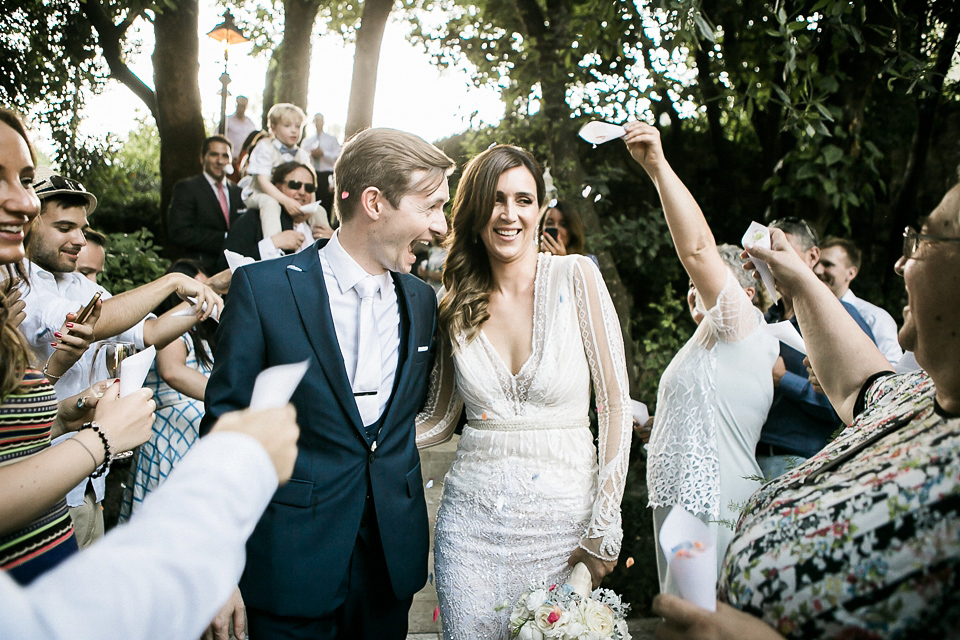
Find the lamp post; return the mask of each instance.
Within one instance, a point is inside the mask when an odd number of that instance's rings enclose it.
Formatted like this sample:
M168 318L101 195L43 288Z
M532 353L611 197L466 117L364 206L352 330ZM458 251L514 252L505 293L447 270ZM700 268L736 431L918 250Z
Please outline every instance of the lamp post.
M221 96L220 125L218 131L222 136L227 134L226 110L228 91L227 87L231 80L227 70L228 62L228 49L230 45L243 43L249 41L243 35L235 24L232 14L228 8L223 15L223 21L211 30L207 35L217 41L224 44L224 70L220 77L221 87Z

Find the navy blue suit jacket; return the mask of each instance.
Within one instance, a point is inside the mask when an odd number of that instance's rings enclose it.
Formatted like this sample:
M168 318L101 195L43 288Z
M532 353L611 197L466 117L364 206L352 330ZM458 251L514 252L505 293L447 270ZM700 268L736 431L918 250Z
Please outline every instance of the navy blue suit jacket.
M436 301L432 288L413 276L393 274L401 318L401 349L393 395L386 408L375 452L362 424L340 353L317 249L327 241L321 240L313 248L291 256L251 264L235 272L220 326L216 362L206 390L206 411L200 434L207 433L219 414L248 406L256 374L267 367L309 359L309 370L293 396L300 428L299 451L291 480L277 491L248 542L246 567L240 585L247 605L285 616L320 617L331 612L331 603L348 570L368 491L373 498L391 584L397 598L407 598L424 586L427 577L428 527L419 454L415 445L414 419L425 398L434 350L433 337L436 324Z

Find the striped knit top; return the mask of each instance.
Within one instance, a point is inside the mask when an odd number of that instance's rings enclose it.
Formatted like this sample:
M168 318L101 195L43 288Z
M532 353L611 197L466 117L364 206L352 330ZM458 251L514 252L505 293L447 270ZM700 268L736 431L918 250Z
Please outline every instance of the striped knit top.
M28 369L21 388L0 400L0 466L18 462L51 446L51 427L57 411L57 400L53 387L41 373ZM22 529L0 536L0 567L21 584L27 584L44 572L78 550L71 521L64 498Z

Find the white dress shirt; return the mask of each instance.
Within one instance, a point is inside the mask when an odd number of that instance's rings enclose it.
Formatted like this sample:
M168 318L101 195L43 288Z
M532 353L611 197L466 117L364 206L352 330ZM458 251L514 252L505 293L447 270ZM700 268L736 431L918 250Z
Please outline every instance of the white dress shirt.
M306 138L303 143L303 147L307 152L311 152L319 147L323 152L323 156L319 158L310 157L314 168L317 172L332 172L334 168L335 162L341 151L341 146L335 137L326 133L323 133ZM324 189L328 185L321 185Z
M41 363L53 354L54 332L59 331L64 322L67 313L75 313L87 304L96 292L101 292L101 300L105 301L112 296L104 288L84 277L78 272L52 273L29 261L25 261L29 283L24 295L26 317L19 328ZM93 342L90 347L80 358L53 386L59 401L82 392L90 386L90 374L97 345ZM103 500L106 474L94 479L87 478L67 494L67 505L73 507L81 506L84 502L84 496L88 481L92 482L98 503ZM144 349L143 325L142 321L111 339L133 342L138 351ZM76 434L72 432L63 435L54 440L54 445ZM146 318L156 317L150 314Z
M212 433L194 445L161 487L152 492L130 522L114 529L96 544L61 563L24 588L18 585L5 573L0 572L0 638L7 640L49 640L119 638L127 640L191 640L198 639L238 583L245 561L245 543L277 488L276 470L263 447L251 436L234 432Z
M258 244L258 250L261 260L267 260L276 258L285 255L283 250L276 247L270 238L263 238ZM305 222L294 224L291 230L300 232L304 237L304 241L295 253L302 251L310 247L315 243L309 223Z
M898 341L898 328L896 322L889 313L880 307L857 297L849 288L839 299L853 305L861 315L873 333L878 347L881 352L891 364L896 365L904 355Z
M353 287L361 279L368 276L376 278L380 284L380 289L374 296L374 311L380 336L382 363L382 378L379 391L381 416L391 394L397 369L400 343L399 309L396 289L390 272L375 276L366 272L347 252L339 242L339 229L334 234L326 245L319 250L319 256L322 267L336 333L348 378L352 386L357 370L359 295Z

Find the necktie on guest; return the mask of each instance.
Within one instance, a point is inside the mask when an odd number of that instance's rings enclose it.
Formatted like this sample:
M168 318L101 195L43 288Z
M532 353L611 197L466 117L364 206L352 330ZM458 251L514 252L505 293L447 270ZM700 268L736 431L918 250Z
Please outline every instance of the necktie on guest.
M227 225L228 230L230 225L229 206L226 197L222 181L216 182L217 196L220 204L221 210Z
M379 390L382 379L382 366L380 340L374 308L374 297L380 286L379 281L371 276L366 276L354 285L360 299L358 322L358 336L357 367L353 382L353 393L364 426L370 425L379 418L380 411Z

